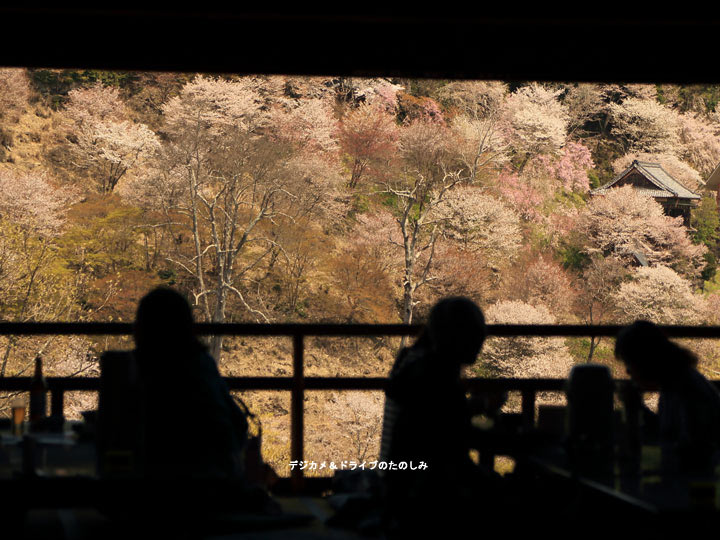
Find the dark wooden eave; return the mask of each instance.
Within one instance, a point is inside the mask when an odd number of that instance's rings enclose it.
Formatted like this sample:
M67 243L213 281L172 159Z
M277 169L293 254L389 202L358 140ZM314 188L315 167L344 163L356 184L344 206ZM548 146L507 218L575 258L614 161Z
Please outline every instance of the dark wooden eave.
M708 179L705 185L705 189L716 191L716 190L720 189L720 163L715 169Z
M625 7L620 16L586 16L544 4L516 9L448 2L425 8L413 5L375 7L359 4L323 10L306 5L290 8L231 8L204 3L197 7L163 9L133 6L84 8L0 6L4 42L0 65L33 67L257 73L495 79L514 80L665 82L720 83L720 71L712 68L712 53L716 50L720 18L713 7L704 6L701 12L682 13L679 8L666 15ZM658 47L658 36L671 36L672 47Z

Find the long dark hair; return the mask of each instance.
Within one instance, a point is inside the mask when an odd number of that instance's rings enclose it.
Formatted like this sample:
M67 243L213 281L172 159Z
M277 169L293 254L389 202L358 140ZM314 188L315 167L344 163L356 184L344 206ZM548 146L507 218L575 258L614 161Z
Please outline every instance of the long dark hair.
M654 323L644 320L639 320L621 329L617 336L615 347L615 356L620 359L627 365L631 365L640 369L643 373L658 376L668 375L689 368L697 368L698 360L696 355L687 349L669 340L663 331Z
M480 349L486 337L487 333L484 316L480 308L471 300L465 297L448 297L437 302L430 311L427 324L415 343L415 347L420 347L453 353L476 352Z
M182 351L190 353L203 347L193 332L193 326L194 322L191 308L185 297L175 290L165 287L160 287L155 289L142 298L138 306L134 328L135 339L138 349L171 349L175 351Z

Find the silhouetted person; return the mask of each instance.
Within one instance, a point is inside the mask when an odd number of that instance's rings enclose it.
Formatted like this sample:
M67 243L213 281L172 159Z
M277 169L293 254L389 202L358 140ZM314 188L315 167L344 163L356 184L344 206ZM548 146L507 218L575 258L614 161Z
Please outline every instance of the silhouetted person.
M401 350L391 371L386 393L386 400L380 460L387 462L412 462L415 467L422 462L428 465L426 470L389 470L384 473L389 521L404 529L413 526L421 529L435 518L451 520L477 503L478 496L494 482L494 472L481 470L469 457L474 428L471 424L471 411L461 383L461 369L475 361L486 336L485 320L481 311L470 299L457 297L441 300L432 308L426 328L414 344Z
M641 389L659 390L660 394L657 418L662 458L662 469L665 475L705 475L713 473L720 449L720 395L716 389L696 368L698 359L692 352L670 341L656 325L647 321L637 321L618 332L615 349L615 356L624 362L628 373Z
M245 415L235 402L219 372L215 361L192 332L193 319L190 304L178 293L168 288L157 288L147 295L139 302L134 331L144 414L144 469L147 477L243 478L242 458L248 427Z

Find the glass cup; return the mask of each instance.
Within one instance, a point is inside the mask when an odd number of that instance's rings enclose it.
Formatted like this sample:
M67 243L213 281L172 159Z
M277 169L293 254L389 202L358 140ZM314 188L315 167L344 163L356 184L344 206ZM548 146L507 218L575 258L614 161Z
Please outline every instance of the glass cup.
M26 408L25 401L18 399L11 402L12 416L12 434L18 436L22 436L24 419L25 419Z

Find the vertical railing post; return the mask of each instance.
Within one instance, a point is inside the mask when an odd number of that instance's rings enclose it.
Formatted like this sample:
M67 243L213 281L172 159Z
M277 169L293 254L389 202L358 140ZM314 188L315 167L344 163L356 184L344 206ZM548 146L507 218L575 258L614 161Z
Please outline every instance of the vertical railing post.
M535 390L531 389L526 389L521 392L522 398L522 423L525 428L531 429L534 427L535 419L535 403L536 399Z
M299 493L304 488L304 474L299 465L304 459L304 391L305 387L304 376L304 334L294 334L293 339L293 382L291 394L291 460L298 464L291 470L292 486L294 492Z
M53 388L51 391L51 416L60 418L64 418L64 388Z

